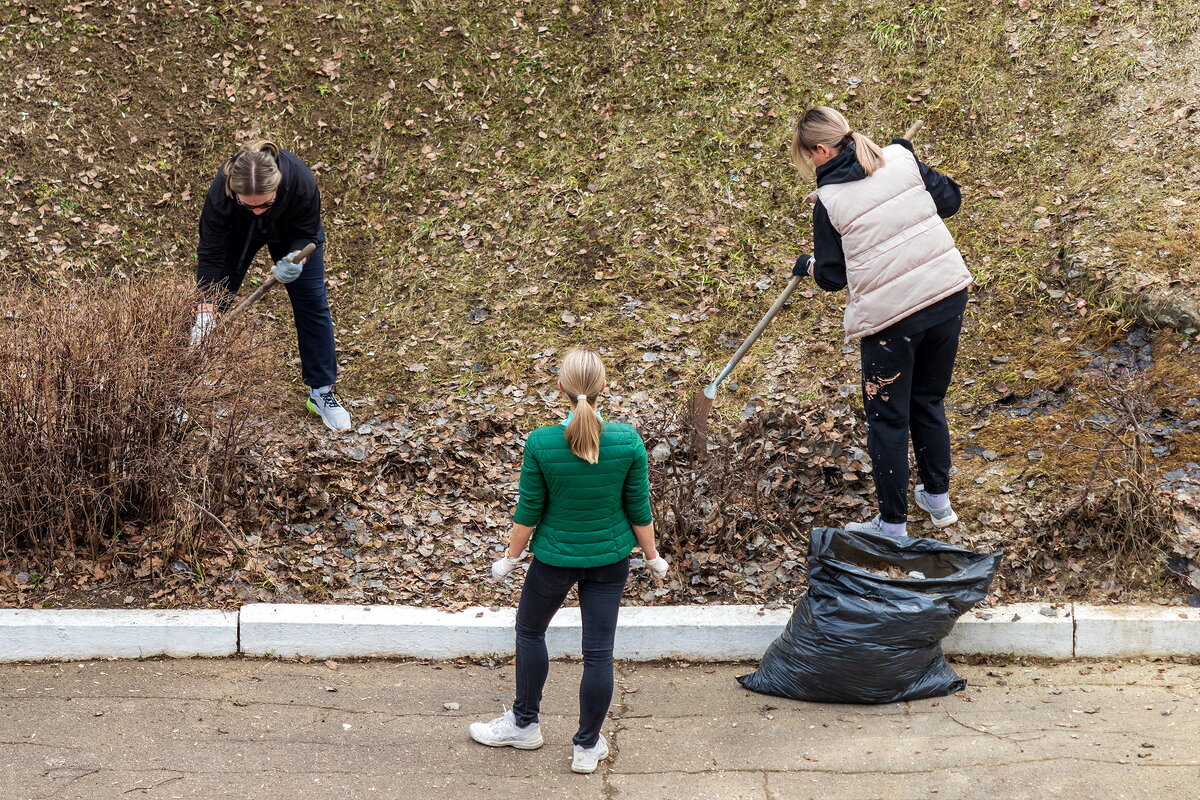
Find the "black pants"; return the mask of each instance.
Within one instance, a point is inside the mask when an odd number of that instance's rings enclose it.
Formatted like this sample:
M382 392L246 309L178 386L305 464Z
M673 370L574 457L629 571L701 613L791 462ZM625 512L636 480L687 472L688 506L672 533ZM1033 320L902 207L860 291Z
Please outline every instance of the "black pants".
M574 743L588 748L597 743L613 695L614 679L613 653L620 600L628 577L629 563L627 558L609 565L592 568L568 568L548 565L534 558L528 571L522 591L516 618L516 693L513 710L518 725L525 726L538 720L543 689L548 676L549 662L544 633L573 585L578 584L578 595L582 621L582 651L584 668L579 690L579 728L573 739Z
M332 320L327 300L323 264L324 242L320 241L315 250L306 260L299 278L285 285L293 311L304 384L314 388L332 385L337 381L337 361ZM265 242L251 241L230 241L227 254L225 286L231 294L238 290L252 261ZM277 261L292 251L286 242L266 242L272 260Z
M868 428L868 451L873 463L873 474L882 521L890 523L902 523L907 521L909 475L908 444L910 435L919 476L927 493L940 494L948 491L951 464L949 431L944 408L944 399L953 371L962 323L961 314L922 331L902 336L891 335L886 331L861 339L861 356L863 375L863 398Z

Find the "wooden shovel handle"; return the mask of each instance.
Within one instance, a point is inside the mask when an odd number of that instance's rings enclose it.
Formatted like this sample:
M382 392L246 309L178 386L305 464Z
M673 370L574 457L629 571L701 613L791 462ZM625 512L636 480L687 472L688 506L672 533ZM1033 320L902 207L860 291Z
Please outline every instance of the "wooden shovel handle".
M272 272L258 288L230 311L223 316L223 321L226 322L237 317L269 291L272 286L279 282ZM294 255L291 261L298 262L304 260L316 250L316 243L311 243Z
M907 129L903 135L904 139L911 141L916 134L923 128L923 120L918 119Z

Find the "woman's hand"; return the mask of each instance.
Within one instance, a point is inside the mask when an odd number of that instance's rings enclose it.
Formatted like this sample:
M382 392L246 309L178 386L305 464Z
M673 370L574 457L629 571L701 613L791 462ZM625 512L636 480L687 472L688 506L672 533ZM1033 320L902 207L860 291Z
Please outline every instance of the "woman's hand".
M515 558L505 555L491 564L491 572L493 579L497 582L501 582L516 569L520 562L520 558Z
M197 347L209 333L215 329L216 323L215 307L210 304L203 304L198 309L195 320L190 332L189 343L191 347Z
M812 265L814 261L814 256L806 253L799 256L795 262L792 271L793 276L807 276L811 275Z
M287 284L297 279L301 273L306 259L302 259L295 261L292 259L300 254L298 250L285 256L275 263L273 269L273 273L277 280L281 283Z
M665 578L668 572L669 564L663 557L657 555L653 558L645 562L647 568L651 570L652 574L657 578L661 580Z

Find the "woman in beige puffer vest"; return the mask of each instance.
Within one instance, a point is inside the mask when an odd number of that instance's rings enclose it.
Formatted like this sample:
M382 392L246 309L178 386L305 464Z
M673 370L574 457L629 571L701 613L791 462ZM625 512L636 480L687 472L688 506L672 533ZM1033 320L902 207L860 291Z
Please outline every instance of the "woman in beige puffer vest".
M862 133L854 132L840 113L826 106L807 110L796 124L792 152L798 167L815 175L818 190L808 199L814 206L814 254L799 257L793 273L811 275L825 291L849 290L844 322L847 340L859 339L863 374L863 397L879 512L870 522L846 524L846 530L903 535L906 531L909 475L908 444L911 437L920 483L915 489L915 501L939 528L958 521L949 501L950 441L943 401L951 378L971 277L943 219L956 213L962 200L957 183L917 159L909 142L898 137L882 149Z

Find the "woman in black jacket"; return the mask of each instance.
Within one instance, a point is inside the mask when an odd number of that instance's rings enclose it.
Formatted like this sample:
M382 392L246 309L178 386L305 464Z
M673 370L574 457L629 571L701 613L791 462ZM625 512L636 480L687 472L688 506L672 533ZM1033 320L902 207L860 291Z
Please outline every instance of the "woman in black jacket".
M325 234L321 221L320 193L310 168L295 155L268 141L249 141L222 166L208 190L199 225L197 284L207 295L199 305L190 341L196 346L215 325L217 309L225 310L240 286L252 260L265 243L275 264L272 272L286 287L293 310L304 381L310 388L307 406L332 430L350 429L350 417L334 392L337 370L333 326L326 296L323 261ZM312 243L317 245L310 257L295 263L288 256Z
M843 116L831 107L817 107L804 112L796 126L792 151L797 165L817 178L813 204L814 255L798 258L793 274L808 275L825 291L849 290L845 319L846 339L860 341L868 446L880 512L868 522L846 524L846 530L903 535L907 531L910 439L921 483L913 490L916 503L939 529L959 520L950 503L951 448L943 401L950 383L972 277L943 221L958 211L962 199L956 181L918 160L909 141L897 137L885 149L851 128Z

